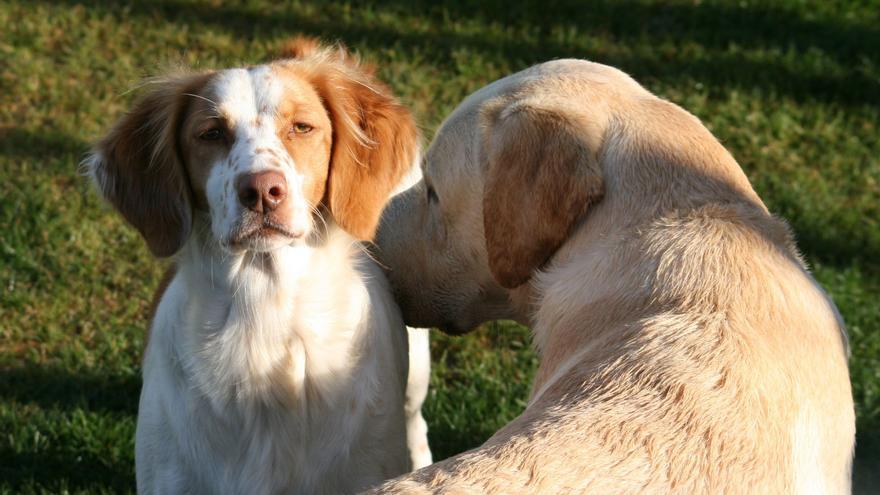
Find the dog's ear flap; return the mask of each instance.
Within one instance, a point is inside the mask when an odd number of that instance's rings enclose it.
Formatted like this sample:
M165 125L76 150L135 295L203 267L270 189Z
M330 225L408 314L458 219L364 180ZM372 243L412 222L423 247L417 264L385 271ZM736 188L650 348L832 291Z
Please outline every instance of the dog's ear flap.
M86 163L98 190L144 238L151 252L158 257L171 256L183 246L192 229L191 193L184 166L181 160L177 133L190 95L206 82L207 75L176 75L154 82L149 92L136 103L130 112L118 121L107 135L97 143Z
M318 87L333 124L333 144L327 190L324 201L338 224L345 230L360 240L372 240L378 225L381 213L395 188L411 168L418 150L418 137L416 125L409 111L395 99L389 88L348 62L344 65L324 71Z
M507 288L515 288L526 282L556 251L569 236L574 226L592 204L600 200L603 194L603 184L597 156L598 139L587 135L590 126L579 125L563 112L524 102L509 103L502 101L487 103L481 115L482 143L482 160L485 172L483 205L484 227L490 270L499 284Z

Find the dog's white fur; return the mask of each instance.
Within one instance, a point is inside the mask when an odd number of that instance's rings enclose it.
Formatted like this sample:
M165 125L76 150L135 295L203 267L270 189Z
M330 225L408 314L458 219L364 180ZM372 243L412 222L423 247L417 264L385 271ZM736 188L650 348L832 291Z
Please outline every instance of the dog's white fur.
M207 75L190 89L181 84L172 98L192 98L207 107L166 117L178 123L160 122L163 109L141 109L95 150L89 166L99 190L144 233L154 252L174 255L176 270L156 309L143 364L143 379L136 438L136 467L139 493L351 493L431 462L421 405L426 395L429 370L428 339L426 330L406 331L384 276L364 251L357 238L338 225L331 205L310 203L307 185L327 175L327 167L349 166L334 158L334 163L319 163L330 156L330 139L343 132L339 118L323 108L334 93L317 98L306 79L290 71L332 70L342 78L359 69L339 51L315 52L310 59L281 61L246 69L230 69ZM142 146L172 147L188 163L169 166L186 169L191 204L207 203L190 209L192 234L180 236L179 244L154 237L120 194L145 194L148 209L152 190L140 191L136 180L131 191L119 192L118 161L136 161L139 150L114 143L124 131L141 132L150 127L172 126L172 137L142 138ZM234 239L246 222L246 210L236 199L236 178L266 169L283 174L288 190L284 214L277 218L278 228L297 235L256 235L243 240ZM314 123L314 140L293 145L318 163L311 169L296 161L285 146L281 103L298 100L297 119ZM187 137L189 119L198 122L202 111L222 116L229 134L226 149L207 142L192 144ZM413 159L415 148L394 155ZM149 174L160 164L152 163L138 174ZM368 146L387 147L395 143L373 142ZM211 163L196 163L206 152ZM151 151L151 163L164 151ZM384 194L389 195L394 184L386 184ZM396 118L409 119L402 110ZM363 163L355 166L391 166Z
M376 244L408 324L439 327L452 332L466 331L488 319L511 318L531 326L541 361L526 411L480 447L392 481L374 491L388 493L849 493L854 437L854 411L847 367L846 334L834 305L805 269L785 224L768 213L734 159L691 114L651 94L619 70L585 61L561 60L542 64L491 84L466 99L442 125L425 157L424 180L392 202L385 214Z

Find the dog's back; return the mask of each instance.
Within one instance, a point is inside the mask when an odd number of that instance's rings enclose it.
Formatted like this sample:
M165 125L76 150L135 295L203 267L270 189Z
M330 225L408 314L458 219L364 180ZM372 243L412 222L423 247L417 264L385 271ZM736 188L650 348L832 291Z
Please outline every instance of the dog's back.
M678 107L637 90L612 103L599 154L605 188L603 198L538 279L538 292L543 293L535 330L543 358L530 408L565 412L558 429L570 431L572 442L587 431L592 451L577 454L597 460L585 463L584 488L609 490L623 479L639 490L717 493L848 492L854 432L854 413L847 369L845 332L832 302L806 271L784 222L771 216L732 157L696 119ZM583 113L571 119L596 120L595 105L571 106L564 112ZM602 77L630 79L612 69L599 67ZM581 89L588 99L608 97L588 86ZM567 370L563 356L579 362ZM589 273L589 284L585 283L576 273Z

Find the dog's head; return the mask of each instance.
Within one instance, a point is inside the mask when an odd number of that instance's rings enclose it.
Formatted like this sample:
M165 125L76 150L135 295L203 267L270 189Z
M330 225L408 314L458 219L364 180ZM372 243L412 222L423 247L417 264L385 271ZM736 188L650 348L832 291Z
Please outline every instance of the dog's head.
M409 169L417 151L416 127L410 113L396 101L389 89L340 47L323 47L313 40L299 39L285 46L284 58L260 66L199 73L174 74L152 82L148 91L96 146L88 164L101 194L141 233L155 256L170 256L180 250L201 218L209 225L211 236L228 251L266 251L307 238L314 230L317 216L328 211L338 225L360 240L372 239L383 207L395 186Z
M463 333L490 319L511 318L528 321L524 305L510 299L529 299L528 283L569 237L579 221L603 195L603 183L598 156L604 122L586 122L570 110L571 99L542 95L542 91L555 85L537 83L530 89L516 83L516 75L487 87L470 97L444 122L424 157L422 181L394 198L384 214L377 239L377 253L385 267L409 326L436 326L450 333Z
M606 268L626 266L644 253L630 253L636 225L648 225L670 212L687 211L709 203L743 204L765 215L767 211L734 159L695 117L653 95L620 70L586 61L560 60L539 65L491 84L468 97L441 126L425 156L422 181L396 197L388 207L377 238L377 252L385 266L407 324L414 326L436 326L454 333L466 331L487 320L509 317L531 324L550 290L571 294L578 276L620 284L622 271ZM644 289L653 269L648 261L644 273L627 279L633 294ZM619 242L620 236L630 236L629 243Z

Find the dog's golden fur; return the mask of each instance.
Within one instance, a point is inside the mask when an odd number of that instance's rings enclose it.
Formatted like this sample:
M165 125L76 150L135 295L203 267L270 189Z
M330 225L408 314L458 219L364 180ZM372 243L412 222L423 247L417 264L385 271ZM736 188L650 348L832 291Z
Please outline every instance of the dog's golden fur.
M854 437L854 413L846 359L846 336L836 308L804 267L785 222L770 215L734 159L693 115L649 93L621 71L597 64L571 60L546 63L496 82L468 98L444 123L426 156L423 181L396 199L384 216L378 239L379 250L409 325L439 325L449 331L465 331L490 318L513 318L531 326L541 359L527 410L480 447L382 485L381 493L848 493Z

